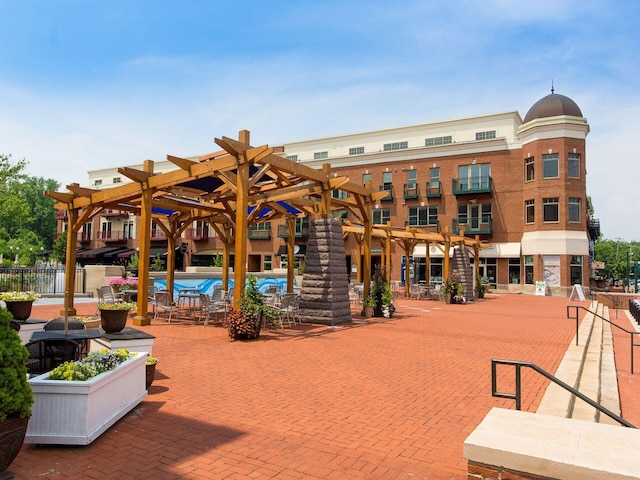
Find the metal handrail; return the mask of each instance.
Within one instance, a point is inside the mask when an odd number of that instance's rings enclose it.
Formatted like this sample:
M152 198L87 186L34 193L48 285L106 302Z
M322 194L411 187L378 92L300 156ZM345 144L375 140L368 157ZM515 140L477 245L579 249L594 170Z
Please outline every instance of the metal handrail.
M527 367L532 369L571 393L614 420L626 427L633 428L638 428L595 401L586 396L577 390L540 367L532 363L519 361L492 359L492 396L500 398L514 399L516 402L516 409L521 411L521 396L522 392L521 381L521 371L522 367ZM510 365L515 367L515 393L497 392L497 364L505 365Z
M634 374L634 347L640 346L640 344L634 342L634 335L640 335L640 332L632 331L628 330L621 326L600 315L596 312L593 312L584 306L570 305L567 308L567 318L576 320L576 346L578 346L578 340L579 320L578 309L582 309L607 322L611 325L621 330L629 335L630 341L630 346L631 374ZM575 308L575 316L570 316L570 309Z

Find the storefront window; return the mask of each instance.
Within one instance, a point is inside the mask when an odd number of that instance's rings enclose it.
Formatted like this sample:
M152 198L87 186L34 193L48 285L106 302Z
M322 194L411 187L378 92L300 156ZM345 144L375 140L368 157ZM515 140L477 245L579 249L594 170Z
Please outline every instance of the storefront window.
M529 255L524 257L525 262L525 284L533 285L534 283L534 267L533 256Z
M576 284L582 284L582 256L571 256L571 262L570 269L571 285Z
M520 278L521 272L520 258L509 258L509 266L508 270L509 278L509 284L520 284L521 282Z

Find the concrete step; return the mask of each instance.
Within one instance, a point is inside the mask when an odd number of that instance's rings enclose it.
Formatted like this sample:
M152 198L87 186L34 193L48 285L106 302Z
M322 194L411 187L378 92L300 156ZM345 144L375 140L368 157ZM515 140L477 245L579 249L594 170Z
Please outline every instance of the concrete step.
M578 346L573 338L563 359L554 375L561 380L618 415L620 414L620 406L610 324L588 312L582 321L578 331ZM594 422L618 424L607 416L601 414L596 409L555 384L550 382L537 412L544 414L584 420ZM589 309L605 318L609 318L608 308L603 305L593 302Z

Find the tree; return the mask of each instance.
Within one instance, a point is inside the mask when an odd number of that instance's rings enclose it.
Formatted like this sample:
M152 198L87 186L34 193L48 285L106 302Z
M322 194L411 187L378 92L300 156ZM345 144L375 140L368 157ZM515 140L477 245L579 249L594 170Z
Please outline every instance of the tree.
M52 179L46 179L42 177L27 177L20 185L20 190L23 197L29 206L30 214L29 221L25 222L24 228L34 232L42 241L47 250L51 248L53 244L53 234L56 230L55 209L55 200L44 195L44 191L57 191L60 186L58 182Z
M56 240L53 245L53 252L52 257L56 260L60 261L62 263L66 263L66 253L67 233L66 229Z

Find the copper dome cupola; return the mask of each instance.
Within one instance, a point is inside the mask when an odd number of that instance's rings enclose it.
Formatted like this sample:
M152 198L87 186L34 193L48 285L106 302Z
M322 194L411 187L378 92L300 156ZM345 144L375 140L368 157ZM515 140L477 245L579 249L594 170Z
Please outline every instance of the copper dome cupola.
M551 93L538 101L529 109L524 119L524 123L526 123L537 119L550 117L561 116L565 115L579 117L583 117L581 110L573 100L566 96L554 93L553 88Z

